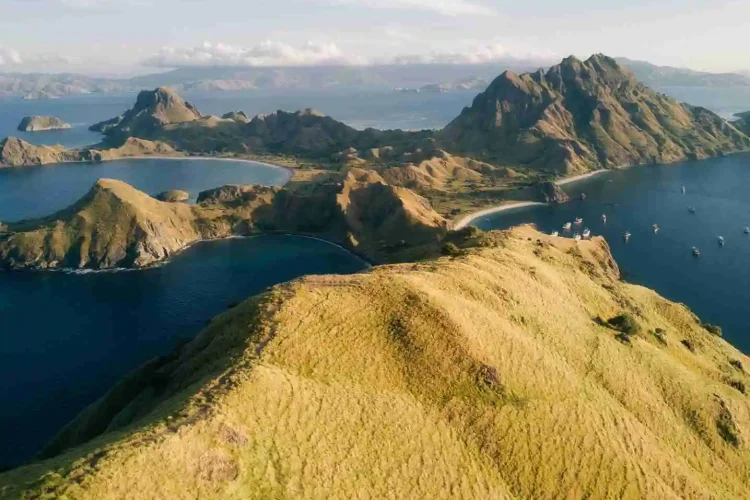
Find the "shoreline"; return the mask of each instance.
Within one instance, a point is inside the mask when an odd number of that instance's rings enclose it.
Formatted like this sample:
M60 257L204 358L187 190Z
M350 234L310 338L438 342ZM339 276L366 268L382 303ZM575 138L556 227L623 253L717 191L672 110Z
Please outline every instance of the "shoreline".
M101 163L125 160L146 160L150 159L159 160L177 160L200 161L222 161L229 162L252 163L283 170L287 172L288 176L287 180L279 186L283 186L291 181L296 172L294 168L276 164L244 158L235 158L204 156L162 156L141 155L137 156L127 156L115 158L110 158L104 159L98 162L79 162L82 163Z
M557 186L561 186L576 182L582 180L589 178L611 171L607 169L601 169L595 171L589 172L582 174L570 177L568 177L554 181Z
M474 220L483 216L506 211L513 209L534 206L542 206L547 205L546 203L530 201L519 201L505 204L484 209L474 212L468 214L455 223L453 227L454 231L462 229L469 225Z

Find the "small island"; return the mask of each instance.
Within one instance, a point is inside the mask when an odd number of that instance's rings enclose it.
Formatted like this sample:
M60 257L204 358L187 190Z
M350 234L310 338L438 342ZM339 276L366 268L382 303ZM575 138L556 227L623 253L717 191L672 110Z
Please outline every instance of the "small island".
M55 117L47 116L31 116L23 118L23 119L18 126L18 131L31 132L46 131L55 130L70 129L71 125Z

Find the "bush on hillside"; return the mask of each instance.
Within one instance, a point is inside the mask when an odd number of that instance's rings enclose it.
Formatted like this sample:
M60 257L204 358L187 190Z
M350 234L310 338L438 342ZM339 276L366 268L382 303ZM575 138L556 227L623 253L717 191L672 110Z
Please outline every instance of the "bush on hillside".
M701 326L707 331L712 334L719 337L722 337L722 331L721 326L704 323Z
M619 331L628 335L637 335L640 331L640 327L634 317L628 313L623 313L623 314L616 316L612 318L608 321L609 325Z

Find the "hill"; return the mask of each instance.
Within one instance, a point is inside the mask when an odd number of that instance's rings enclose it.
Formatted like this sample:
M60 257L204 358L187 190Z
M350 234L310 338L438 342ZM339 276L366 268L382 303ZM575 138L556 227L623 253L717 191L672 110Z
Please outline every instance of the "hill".
M375 173L354 170L333 181L310 186L303 192L259 186L227 186L200 193L198 206L159 201L121 181L102 179L95 184L88 194L69 208L45 218L8 224L0 236L0 267L15 269L39 269L62 268L88 269L131 268L144 267L166 259L193 243L202 240L277 231L316 235L331 240L376 261L399 260L423 247L434 249L447 229L447 222L432 210L428 202L407 189L388 185Z
M684 105L639 83L632 74L620 66L614 59L601 55L596 55L583 62L571 56L549 70L519 75L509 72L503 73L452 122L444 129L439 138L444 147L455 153L474 156L485 161L570 174L634 164L672 162L688 158L701 158L747 148L750 144L750 139L730 124L706 109Z
M378 497L400 495L415 498L687 498L746 499L750 478L750 401L745 393L750 359L707 331L684 306L667 301L650 290L622 282L604 240L582 242L548 237L524 226L505 233L461 233L461 256L380 268L359 275L307 277L273 288L214 319L196 339L172 354L144 365L73 422L46 452L51 459L0 475L0 497L92 499L127 498L353 498L363 491Z
M655 65L645 61L634 60L622 57L617 57L616 61L634 73L639 80L648 86L657 88L673 86L686 87L745 87L750 86L750 77L739 73L711 73L676 67Z
M65 129L71 128L71 125L55 117L45 116L30 116L22 119L22 120L18 126L18 130L22 131L30 132L43 131Z

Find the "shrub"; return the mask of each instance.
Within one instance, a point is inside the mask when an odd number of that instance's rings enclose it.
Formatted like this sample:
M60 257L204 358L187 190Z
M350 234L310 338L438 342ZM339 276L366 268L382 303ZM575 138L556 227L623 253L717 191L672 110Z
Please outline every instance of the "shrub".
M714 335L720 337L722 337L722 331L721 326L704 323L700 325L705 329L705 330Z
M746 394L746 388L745 383L739 380L732 379L727 381L727 384L732 387L739 391L740 393L745 394Z
M695 347L693 343L689 340L687 339L683 339L681 342L690 352L695 353Z
M448 256L457 256L461 254L461 251L458 246L453 243L448 243L444 244L441 250L441 254Z
M610 319L608 322L612 327L619 331L628 335L635 335L639 333L640 327L634 317L628 313L624 313Z
M744 369L743 365L740 360L739 360L734 359L729 361L730 365L739 370L744 373Z
M622 343L626 345L632 345L632 343L630 337L627 333L621 332L616 335L615 338Z

